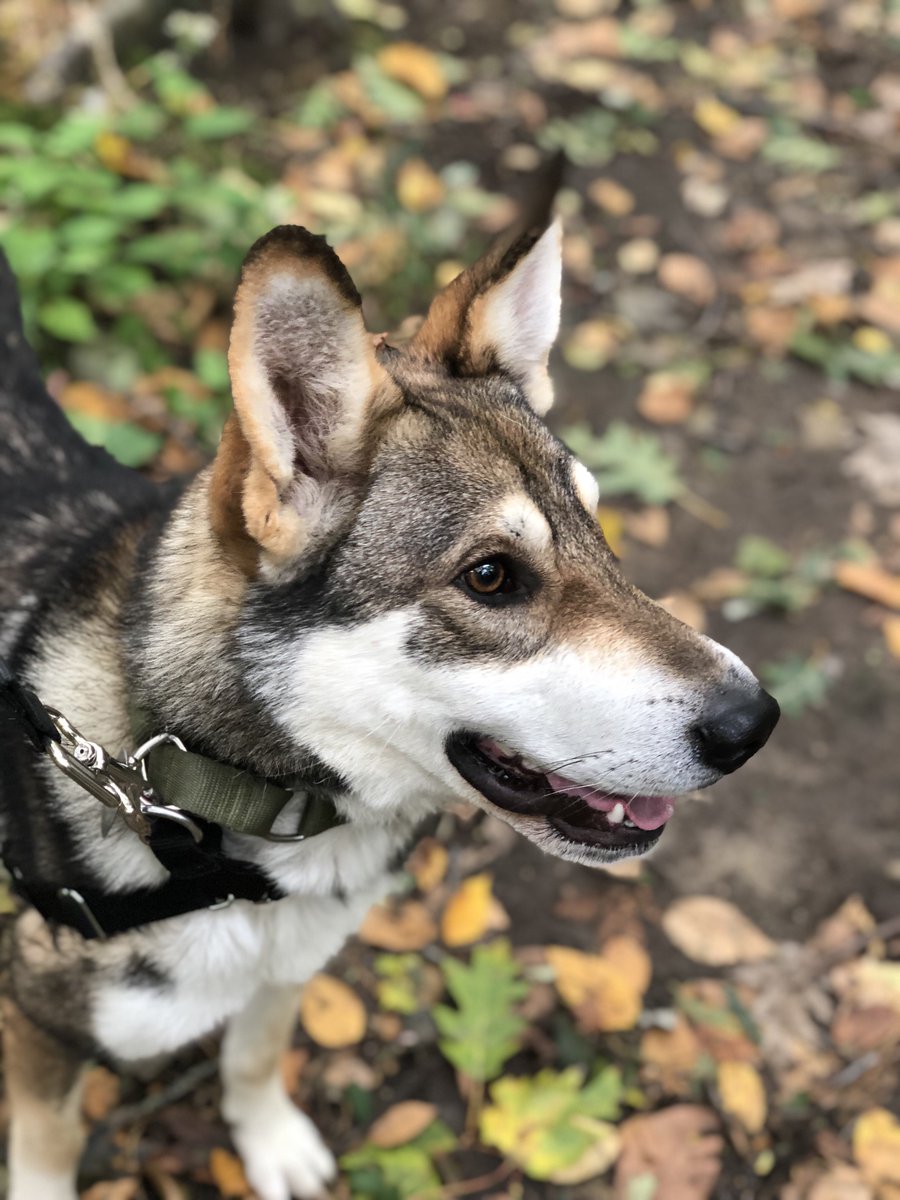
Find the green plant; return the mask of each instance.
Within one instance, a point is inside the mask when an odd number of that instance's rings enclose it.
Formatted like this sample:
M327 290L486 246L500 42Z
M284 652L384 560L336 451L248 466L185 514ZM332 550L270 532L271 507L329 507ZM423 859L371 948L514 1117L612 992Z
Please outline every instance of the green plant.
M666 452L659 437L652 433L639 431L620 421L613 421L603 436L598 437L584 421L563 429L560 435L570 448L595 474L603 496L633 495L647 504L664 504L683 495L686 489L680 477L676 460Z

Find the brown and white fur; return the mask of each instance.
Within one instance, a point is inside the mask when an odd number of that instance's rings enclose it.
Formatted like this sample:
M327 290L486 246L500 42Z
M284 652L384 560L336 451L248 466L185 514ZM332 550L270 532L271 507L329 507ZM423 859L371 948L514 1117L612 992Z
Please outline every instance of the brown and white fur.
M182 488L159 489L80 443L46 397L14 327L9 326L0 396L0 558L0 650L41 698L112 750L134 744L127 708L134 701L193 749L275 779L292 776L331 796L347 823L297 846L226 833L228 851L263 868L289 896L275 903L197 912L92 943L27 911L16 925L4 1027L11 1124L11 1200L73 1200L80 1149L79 1086L82 1064L93 1055L126 1065L173 1051L223 1025L224 1113L252 1184L262 1200L318 1196L334 1176L334 1161L310 1121L292 1105L279 1076L279 1056L291 1033L299 987L336 952L389 882L390 866L425 816L450 802L468 800L499 816L550 853L589 865L648 848L660 832L662 798L708 785L745 760L767 737L778 711L737 657L678 622L624 580L596 522L597 485L541 421L553 398L547 363L560 318L560 230L555 224L499 246L437 296L418 335L402 351L380 344L364 329L359 296L325 241L293 226L273 230L249 254L238 290L229 358L235 405L214 464ZM123 826L101 837L101 806L2 728L0 779L4 832L19 861L47 880L123 892L166 879L155 856ZM622 821L641 810L658 824Z

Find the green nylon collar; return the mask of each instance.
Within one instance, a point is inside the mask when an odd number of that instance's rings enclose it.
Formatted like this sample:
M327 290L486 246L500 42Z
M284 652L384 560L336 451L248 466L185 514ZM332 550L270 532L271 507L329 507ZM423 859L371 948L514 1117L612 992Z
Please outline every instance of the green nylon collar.
M233 832L265 837L269 836L274 822L294 795L292 791L252 773L197 753L182 750L172 743L162 743L151 750L146 757L147 778L159 800ZM324 796L309 794L299 816L297 829L286 835L272 835L274 840L311 837L345 823L331 800ZM144 738L148 723L145 714L135 709L132 713L132 725Z

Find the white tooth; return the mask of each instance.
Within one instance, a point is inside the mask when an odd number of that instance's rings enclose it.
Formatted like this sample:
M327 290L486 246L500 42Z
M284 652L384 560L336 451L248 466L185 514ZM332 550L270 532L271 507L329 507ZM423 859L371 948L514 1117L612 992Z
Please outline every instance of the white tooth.
M613 809L606 814L608 822L611 824L618 824L623 821L625 814L625 810L624 806L621 802L617 802Z
M633 829L637 827L631 819L624 821L625 827Z

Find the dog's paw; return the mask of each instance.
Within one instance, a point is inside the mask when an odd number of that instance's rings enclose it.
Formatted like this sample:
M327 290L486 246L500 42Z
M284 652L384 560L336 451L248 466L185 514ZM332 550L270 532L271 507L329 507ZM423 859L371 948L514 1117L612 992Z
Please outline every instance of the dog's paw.
M313 1123L286 1098L274 1112L268 1107L232 1125L232 1136L242 1159L248 1180L261 1200L317 1200L327 1194L327 1185L336 1177L336 1163Z

